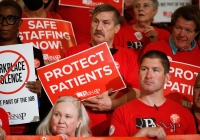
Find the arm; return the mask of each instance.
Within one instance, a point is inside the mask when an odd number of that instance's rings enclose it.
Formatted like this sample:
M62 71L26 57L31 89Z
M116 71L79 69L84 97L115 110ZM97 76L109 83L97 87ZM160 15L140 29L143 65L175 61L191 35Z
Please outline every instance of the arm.
M166 140L166 134L163 128L161 127L145 127L147 128L143 128L138 131L135 135L132 136L135 137L145 137L156 138L158 140Z
M119 91L117 91L111 95L109 96L110 92L111 94L112 89L109 90L105 92L98 96L88 99L83 102L84 106L89 107L94 111L107 111L114 110L118 107L126 103L139 96L140 92L138 89L133 89L130 87L127 88L127 93L122 96L121 97L116 99L116 95L117 95Z

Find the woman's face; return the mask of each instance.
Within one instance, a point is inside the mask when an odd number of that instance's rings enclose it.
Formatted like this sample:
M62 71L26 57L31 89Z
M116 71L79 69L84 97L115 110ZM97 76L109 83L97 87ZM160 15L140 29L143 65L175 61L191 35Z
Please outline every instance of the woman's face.
M55 107L53 111L53 115L51 120L51 124L52 132L56 135L61 134L65 134L69 136L70 137L75 137L75 132L76 130L79 126L81 122L81 118L78 117L78 114L77 107L70 102L59 102Z
M157 11L158 10L154 8L153 5L153 4L151 0L134 0L133 7L135 19L139 22L151 22L153 21L153 17L156 15Z
M0 41L7 41L16 40L17 35L19 30L19 28L22 22L20 18L15 18L18 17L19 17L19 15L16 9L10 6L5 6L3 7L4 6L0 7L0 19L4 21L0 24ZM10 25L6 22L5 17L7 17L7 21L9 20L11 22L13 21L14 24L12 25Z

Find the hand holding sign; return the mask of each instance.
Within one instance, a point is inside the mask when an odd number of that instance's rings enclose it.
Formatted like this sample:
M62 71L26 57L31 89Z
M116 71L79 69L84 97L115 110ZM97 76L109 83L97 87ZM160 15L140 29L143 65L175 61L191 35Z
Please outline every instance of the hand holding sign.
M28 87L28 90L34 93L39 94L41 93L42 87L41 82L38 80L35 81L37 82L33 81L28 81L25 85L27 89Z
M110 96L109 95L112 91L112 89L108 89L110 90L106 91L99 95L95 97L88 99L83 102L84 106L90 107L93 111L108 111L112 110L112 105L114 100L116 96L119 91L117 91Z

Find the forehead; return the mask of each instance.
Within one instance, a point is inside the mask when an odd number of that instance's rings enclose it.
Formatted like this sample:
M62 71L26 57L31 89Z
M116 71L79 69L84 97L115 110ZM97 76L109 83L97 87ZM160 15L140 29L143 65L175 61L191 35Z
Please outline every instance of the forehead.
M195 85L200 85L200 72L196 78Z
M112 11L102 11L104 12L100 12L96 14L95 14L93 18L95 18L101 20L112 20L114 16L114 12Z
M178 17L175 23L175 25L179 25L190 26L191 28L195 28L196 26L195 22L192 20L187 20L182 17Z
M73 103L69 102L61 102L57 104L54 109L54 113L56 111L62 112L60 113L73 114L77 114L77 112L78 112L76 107Z
M152 1L150 0L134 0L133 3L134 4L152 4Z
M15 10L17 9L11 6L0 6L0 15L6 16L9 15L18 15L19 17L19 14L17 10Z
M149 67L157 67L162 68L160 67L164 68L163 67L161 63L161 60L158 58L144 58L141 64L141 68L142 66Z

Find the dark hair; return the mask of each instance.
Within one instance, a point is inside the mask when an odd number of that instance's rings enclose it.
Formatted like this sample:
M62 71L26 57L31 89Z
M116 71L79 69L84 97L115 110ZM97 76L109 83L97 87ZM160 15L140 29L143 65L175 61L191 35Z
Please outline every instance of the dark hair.
M179 17L182 17L186 20L190 21L194 21L194 22L196 25L195 33L196 32L200 31L200 9L196 6L190 5L186 5L188 6L184 6L177 9L175 11L172 15L171 20L171 24L174 25L175 25L176 22Z
M0 7L9 6L13 7L15 10L16 8L16 10L18 13L17 17L18 15L21 19L22 15L22 8L21 7L16 1L12 0L4 0L0 2Z
M169 73L170 68L170 64L166 54L163 52L156 50L151 50L147 52L142 56L142 58L140 60L140 66L145 58L156 59L154 58L160 59L161 63L164 68L164 73L166 73L164 74Z
M110 12L114 12L114 20L113 18L115 25L120 24L122 25L123 23L123 18L120 14L118 10L113 6L109 4L103 4L101 5L96 6L92 14L92 18L98 14L98 13L103 12L109 11Z

